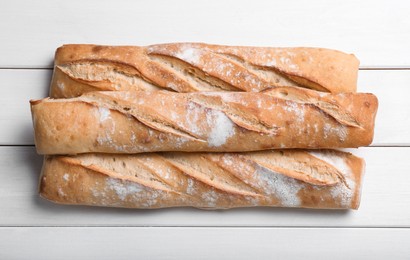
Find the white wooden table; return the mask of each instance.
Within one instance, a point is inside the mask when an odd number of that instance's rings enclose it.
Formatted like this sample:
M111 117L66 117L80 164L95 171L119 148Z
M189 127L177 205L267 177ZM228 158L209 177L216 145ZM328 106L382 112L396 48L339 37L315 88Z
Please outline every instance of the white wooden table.
M0 4L0 242L0 259L186 259L232 258L242 259L410 259L410 5L408 1L341 0L337 1L249 1L245 0L215 1L171 1L163 0L121 1L75 0L53 1L4 0ZM131 44L140 45L179 41L199 41L222 44L268 46L319 46L355 53L361 61L361 70L359 74L359 91L376 93L380 103L373 146L352 151L366 159L367 167L361 205L359 211L337 211L263 208L222 211L202 211L193 209L141 210L110 209L55 205L39 198L36 189L42 158L35 153L28 99L46 97L50 79L54 50L63 43Z

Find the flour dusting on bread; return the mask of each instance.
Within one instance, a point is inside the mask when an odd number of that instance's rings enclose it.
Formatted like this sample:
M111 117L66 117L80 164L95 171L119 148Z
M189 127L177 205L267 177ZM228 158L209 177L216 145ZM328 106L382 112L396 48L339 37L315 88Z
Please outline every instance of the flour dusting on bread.
M314 156L332 165L342 173L343 173L344 182L340 182L339 184L332 187L331 192L332 195L335 200L339 200L342 206L350 205L355 192L356 186L356 181L354 180L354 176L351 169L346 162L346 157L338 155L334 152L326 151L328 152L322 152L310 151L309 153Z
M272 171L262 167L258 167L255 176L258 186L264 189L267 194L278 198L282 206L287 207L297 207L301 205L300 199L298 194L299 190L305 186L305 185L292 178L283 175Z
M106 120L110 117L110 110L107 108L103 107L99 107L98 109L100 116L99 120L101 121L99 122L104 122Z
M196 64L200 61L201 55L200 57L200 53L198 50L187 45L187 46L182 47L180 51L175 54L175 56L189 63Z
M225 144L229 137L233 135L235 131L234 124L223 112L216 110L208 110L207 115L207 119L208 123L211 127L211 131L209 135L208 140L209 146L213 147L217 147Z

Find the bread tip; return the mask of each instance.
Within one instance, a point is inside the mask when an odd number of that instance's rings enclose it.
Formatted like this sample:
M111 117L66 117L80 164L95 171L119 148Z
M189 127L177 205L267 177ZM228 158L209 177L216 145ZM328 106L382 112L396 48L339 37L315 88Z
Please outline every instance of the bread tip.
M43 100L39 99L33 99L28 102L30 102L30 106L31 104L32 106L37 104L41 102Z
M29 100L29 102L31 106L36 105L46 100L48 100L51 98L47 97L43 99L33 99Z

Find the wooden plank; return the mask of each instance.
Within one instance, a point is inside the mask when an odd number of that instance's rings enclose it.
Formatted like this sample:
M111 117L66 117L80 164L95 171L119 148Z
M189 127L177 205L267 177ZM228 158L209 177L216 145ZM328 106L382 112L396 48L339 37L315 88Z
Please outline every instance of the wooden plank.
M381 147L363 148L354 152L367 160L367 167L360 209L356 211L343 211L266 208L240 209L224 211L204 211L188 208L157 210L137 210L106 208L57 205L39 198L37 194L37 188L38 176L41 168L42 158L35 154L33 147L0 147L0 226L152 226L242 226L285 227L289 226L312 227L410 227L410 189L410 176L408 172L408 156L410 148L399 147L391 148Z
M3 107L0 111L0 145L21 145L34 144L33 131L30 108L29 99L35 99L42 98L47 96L49 84L51 80L51 70L0 70L0 103Z
M239 259L375 259L408 259L410 252L408 244L410 237L410 229L361 229L271 228L267 229L253 228L117 228L60 228L56 227L42 228L12 228L0 228L0 259L7 259L102 259Z
M410 95L410 88L407 86L410 81L410 70L364 70L360 72L358 85L361 92L373 92L379 97L379 110L377 115L375 136L373 145L379 146L400 145L410 145L410 109L406 109L408 106L408 98ZM2 126L0 129L0 144L5 145L19 145L34 144L33 137L30 111L28 101L31 99L46 97L51 76L51 70L0 70L0 85L5 87L0 88L0 102L5 109L0 110L0 122Z
M410 57L410 17L408 13L410 6L409 1L397 1L393 4L387 0L365 0L361 1L349 0L325 1L321 0L307 1L300 0L290 1L253 1L247 0L205 1L198 5L195 1L181 0L177 3L165 0L121 1L123 2L94 0L90 1L75 0L69 1L46 1L14 0L3 1L0 10L0 67L32 67L39 68L50 67L55 48L65 43L86 43L142 45L165 42L188 41L198 41L223 44L265 46L318 46L336 49L357 54L365 67L410 67L410 60L402 57Z
M410 70L363 70L359 72L358 89L361 92L367 92L374 93L378 98L379 102L379 106L376 119L375 133L373 145L378 146L389 146L410 145L410 108L409 103L410 89L408 85L410 81Z

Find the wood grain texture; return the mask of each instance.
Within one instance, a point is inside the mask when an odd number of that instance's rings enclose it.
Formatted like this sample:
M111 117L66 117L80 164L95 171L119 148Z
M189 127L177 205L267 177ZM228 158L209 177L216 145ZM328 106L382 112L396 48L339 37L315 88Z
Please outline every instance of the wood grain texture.
M410 36L408 32L410 27L409 1L398 1L393 4L385 0L373 0L360 1L348 0L328 1L318 0L306 2L300 0L275 2L269 1L232 0L226 1L208 1L200 4L187 0L181 0L176 4L165 0L123 1L119 3L108 0L102 1L94 0L85 2L80 0L66 1L41 1L18 0L3 2L0 11L1 22L0 27L0 52L1 58L0 67L52 67L53 50L64 43L134 44L141 45L166 42L197 41L222 44L260 46L312 46L332 48L357 54L363 67L410 67L410 61L402 58L410 56Z
M379 106L378 113L376 117L376 124L373 145L378 146L387 146L392 145L397 146L410 145L410 137L408 129L410 129L410 109L406 109L408 106L408 96L410 96L410 90L407 86L410 81L410 70L361 70L359 74L358 90L361 92L370 92L375 94L379 100ZM51 79L51 70L0 70L0 85L5 87L0 88L0 101L6 109L0 110L0 121L2 125L0 129L0 145L34 145L29 100L47 96L49 86Z
M408 207L410 200L407 156L410 152L410 148L388 148L384 147L374 148L362 148L352 151L366 160L367 167L363 187L361 204L358 211L305 210L299 209L264 208L246 209L238 209L226 211L204 211L187 208L177 208L161 210L137 210L57 205L39 198L37 192L38 178L43 158L35 154L34 147L0 147L0 222L0 226L149 226L225 226L298 227L410 227L410 211Z
M410 88L408 87L410 80L410 70L363 70L359 72L358 86L359 92L370 92L376 95L379 100L379 107L376 120L375 135L373 145L388 146L410 146L410 109L408 97L410 96Z
M47 96L48 92L48 85L50 84L52 71L50 70L0 70L0 97L0 103L6 108L0 110L0 145L14 145L33 144L34 140L29 100L35 98L41 98Z
M410 236L410 229L342 229L328 228L324 229L294 228L270 228L266 229L254 228L155 228L151 227L137 228L62 228L55 227L43 228L20 228L0 228L0 258L5 259L39 259L43 260L52 259L163 259L186 259L190 256L199 259L312 259L407 259L410 254L408 243Z

